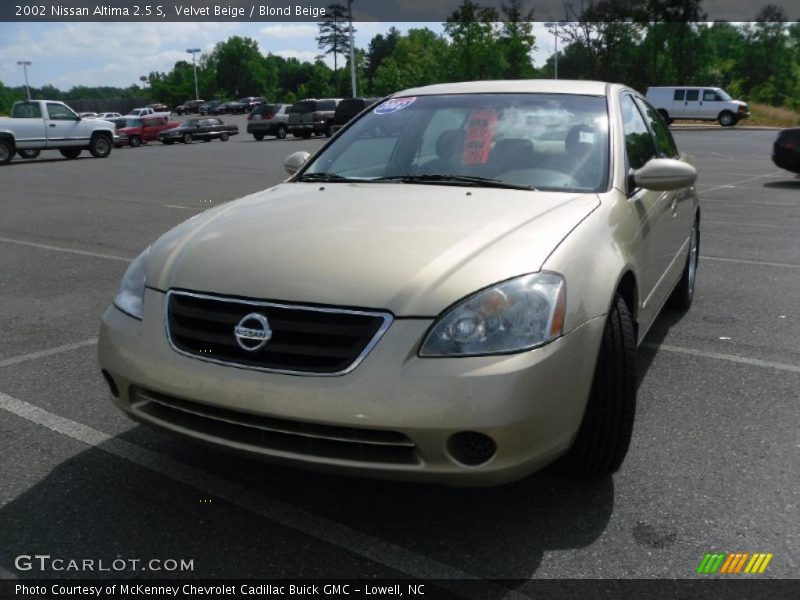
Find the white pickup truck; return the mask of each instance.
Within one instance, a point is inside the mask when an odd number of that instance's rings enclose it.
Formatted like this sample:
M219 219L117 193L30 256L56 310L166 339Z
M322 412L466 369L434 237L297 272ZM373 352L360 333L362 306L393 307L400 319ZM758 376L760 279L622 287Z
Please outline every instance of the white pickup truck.
M62 102L42 100L14 102L10 118L0 118L0 166L9 163L16 152L23 158L35 158L41 150L58 150L66 158L73 159L78 157L83 150L87 149L96 158L106 158L112 150L115 126L108 121L93 119L82 119L70 108Z

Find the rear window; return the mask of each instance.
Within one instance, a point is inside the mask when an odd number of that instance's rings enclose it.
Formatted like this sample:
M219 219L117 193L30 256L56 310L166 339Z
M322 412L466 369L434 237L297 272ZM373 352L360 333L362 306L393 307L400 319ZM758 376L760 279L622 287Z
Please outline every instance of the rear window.
M303 101L295 103L290 109L289 113L303 113L312 112L316 110L317 102L315 101Z
M276 112L280 105L270 104L262 105L255 108L252 114L257 115L271 114Z
M29 102L22 102L14 104L11 115L12 118L41 118L41 113L39 103Z
M336 109L336 104L337 104L335 100L320 100L317 105L317 111L332 111Z

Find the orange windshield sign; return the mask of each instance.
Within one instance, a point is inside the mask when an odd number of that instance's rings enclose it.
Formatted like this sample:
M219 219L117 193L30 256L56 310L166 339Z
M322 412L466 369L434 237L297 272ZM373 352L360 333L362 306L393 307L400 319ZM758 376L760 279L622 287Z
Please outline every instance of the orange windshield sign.
M498 115L493 109L487 108L473 112L468 121L463 159L463 164L467 165L484 164L487 162L491 149L493 139L498 120Z

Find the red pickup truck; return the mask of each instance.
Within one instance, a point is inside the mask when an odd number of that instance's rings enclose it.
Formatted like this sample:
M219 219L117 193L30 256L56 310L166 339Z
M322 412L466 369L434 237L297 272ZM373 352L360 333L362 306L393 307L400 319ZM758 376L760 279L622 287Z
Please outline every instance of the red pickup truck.
M123 127L117 129L115 143L117 147L128 145L135 147L153 140L157 139L159 133L164 130L177 127L180 123L170 121L166 116L152 115L151 116L137 117L129 118Z

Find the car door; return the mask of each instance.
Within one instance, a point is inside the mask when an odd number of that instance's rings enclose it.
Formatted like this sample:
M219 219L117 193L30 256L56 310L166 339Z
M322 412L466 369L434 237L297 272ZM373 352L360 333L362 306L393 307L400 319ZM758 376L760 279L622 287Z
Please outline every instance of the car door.
M628 191L628 201L636 214L638 223L637 242L634 250L639 269L640 288L642 292L641 301L641 323L645 331L664 301L664 278L673 256L672 247L672 192L653 191L635 187L631 180ZM630 93L624 93L621 99L621 107L623 130L625 137L627 172L641 168L650 160L658 155L650 129L638 105Z
M15 144L18 149L40 149L46 144L47 134L47 127L38 102L21 102L14 105L12 110L13 124L16 133Z
M694 88L687 88L684 101L683 118L692 119L696 119L703 118L703 114L701 108L701 103L700 89Z
M686 93L686 88L676 88L673 93L671 104L672 109L668 112L671 118L683 118L686 112L686 108L684 104Z
M664 224L670 228L667 237L669 262L667 266L668 273L663 280L667 287L666 294L670 291L673 283L677 280L683 269L688 245L696 215L692 188L666 192L665 196L669 199L669 215ZM638 98L636 100L649 126L659 158L670 158L686 161L686 157L681 155L668 128L654 108L645 101Z
M63 104L47 102L46 107L48 115L47 138L47 147L61 148L88 145L90 137L86 132L86 125L82 124L77 114Z
M703 116L707 119L716 119L721 111L722 99L715 89L703 89L701 99Z

